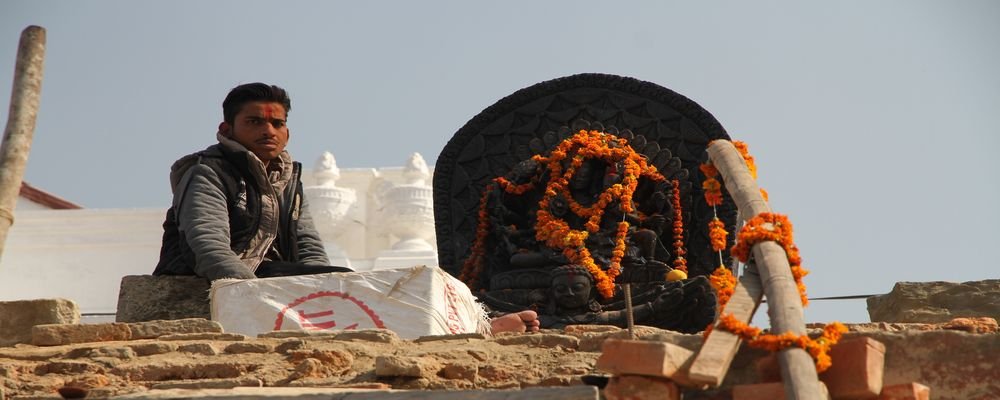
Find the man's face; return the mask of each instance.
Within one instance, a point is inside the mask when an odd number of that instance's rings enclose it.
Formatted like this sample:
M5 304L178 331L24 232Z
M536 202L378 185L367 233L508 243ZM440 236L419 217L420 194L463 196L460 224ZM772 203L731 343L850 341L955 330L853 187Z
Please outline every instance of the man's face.
M289 139L289 131L286 124L286 111L281 103L269 102L248 102L236 115L231 127L225 122L222 127L223 135L238 142L258 157L265 165L276 158L285 148Z

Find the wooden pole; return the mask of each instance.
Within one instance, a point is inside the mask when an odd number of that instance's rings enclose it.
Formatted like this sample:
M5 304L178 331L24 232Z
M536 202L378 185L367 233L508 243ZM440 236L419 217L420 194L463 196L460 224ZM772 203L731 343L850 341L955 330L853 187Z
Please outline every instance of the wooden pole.
M768 241L754 245L752 250L765 295L768 300L768 312L771 323L771 332L777 334L789 332L799 335L806 334L802 305L798 291L792 275L786 253L781 246L774 242ZM749 219L761 213L771 211L762 197L758 185L750 173L742 157L731 142L723 140L715 140L708 148L709 157L722 176L726 187L743 217ZM800 348L787 348L779 352L778 356L787 399L818 399L823 398L813 360L805 350Z
M0 258L2 256L7 235L13 222L13 211L15 207L32 142L40 100L41 87L43 72L46 35L44 28L36 26L29 26L22 31L17 56L8 119L0 149Z

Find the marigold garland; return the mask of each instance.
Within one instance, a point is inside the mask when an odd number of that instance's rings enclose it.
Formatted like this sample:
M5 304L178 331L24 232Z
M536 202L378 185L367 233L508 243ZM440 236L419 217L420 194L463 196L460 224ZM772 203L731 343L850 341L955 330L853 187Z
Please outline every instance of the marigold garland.
M582 130L557 145L548 157L537 155L532 158L549 171L549 177L536 216L536 239L555 249L559 249L570 262L582 265L594 276L598 292L605 298L611 298L614 293L614 281L621 271L621 261L625 255L626 238L630 224L623 220L617 224L612 254L606 271L596 264L585 243L590 234L599 231L602 218L608 206L616 202L623 215L635 211L632 198L641 177L657 182L666 180L644 157L633 150L624 139L601 132ZM604 189L593 204L586 206L574 200L568 184L576 172L589 158L603 161L621 175L621 182ZM495 188L493 184L499 185L506 193L522 194L535 188L535 180L518 186L499 176L486 188L480 202L476 241L469 257L464 264L460 279L472 287L481 272L485 243L489 228L489 220L487 210L487 193ZM550 210L551 202L558 197L566 201L571 212L585 219L584 230L572 229L564 219L554 216ZM567 159L570 164L564 169L563 164Z
M748 220L737 236L737 242L731 250L731 254L742 262L747 263L753 245L765 241L773 241L780 245L785 251L798 289L803 306L808 305L808 299L802 278L809 272L801 267L801 260L798 249L795 245L793 239L792 224L785 215L764 212Z
M717 293L719 308L721 311L733 295L736 284L736 280L731 270L720 264L712 273L709 278L711 285Z
M794 346L804 349L814 358L818 372L824 372L833 363L828 354L830 348L839 341L842 335L847 329L843 324L836 322L826 325L821 336L813 340L806 335L797 335L790 332L779 334L762 334L761 330L735 318L732 314L723 314L719 319L719 327L740 336L749 346L774 351ZM805 285L801 279L809 272L801 267L801 258L793 240L792 225L786 216L770 213L762 213L748 221L738 234L736 243L731 250L730 254L746 264L753 245L765 241L773 241L781 245L786 254L803 306L808 304ZM710 275L710 282L717 294L719 302L719 309L723 310L733 294L736 283L735 277L725 266L721 265ZM722 185L713 181L718 172L711 163L701 165L701 170L706 177L703 186L707 203L713 207L721 203L721 192L718 196L708 193ZM721 264L721 253L725 246L725 234L724 225L716 219L709 223L709 234L713 249L719 251ZM754 158L750 155L746 144L735 140L733 144L742 156L752 177L757 179L757 170ZM759 191L765 201L769 201L768 194L763 188ZM706 337L713 330L714 325L709 325L704 332Z
M727 244L726 240L728 233L725 229L725 224L719 219L716 216L709 224L709 236L712 248L716 251L726 250Z
M815 339L810 338L807 334L799 335L788 332L780 334L762 334L760 329L751 326L741 321L731 314L724 314L719 319L719 327L740 336L749 346L775 352L790 347L798 347L806 350L815 359L817 372L823 372L832 365L832 361L828 353L830 348L837 343L848 329L843 324L836 322L826 325L821 336Z
M755 164L755 159L749 152L747 144L741 141L733 141L732 143L739 153L740 153L744 160L752 177L756 180L757 178L757 168Z
M710 163L700 164L699 168L705 176L705 179L702 184L703 193L707 204L714 207L722 204L723 200L721 188L722 186L720 182L715 178L718 174L718 172L714 165Z
M673 263L673 268L687 273L687 268L685 256L686 252L684 245L684 239L683 214L681 206L680 191L680 185L679 180L672 180L673 190L672 202L674 218L673 219L673 244L676 257Z
M558 249L572 262L584 266L594 276L598 292L606 299L614 296L614 280L621 272L621 261L624 256L626 236L630 224L624 220L619 223L615 238L615 246L606 272L597 265L584 243L589 234L599 231L602 215L611 202L616 200L623 215L634 211L632 199L640 177L645 177L655 182L665 180L653 166L648 164L645 158L633 150L624 139L596 131L583 130L560 143L547 157L536 155L533 159L548 168L550 178L537 212L536 238L550 247ZM621 183L613 184L602 192L595 203L586 207L574 200L567 184L576 171L587 159L599 159L621 171ZM565 199L573 213L587 219L584 231L571 229L566 221L552 215L549 209L550 202L557 196ZM562 161L572 155L569 167L563 172Z

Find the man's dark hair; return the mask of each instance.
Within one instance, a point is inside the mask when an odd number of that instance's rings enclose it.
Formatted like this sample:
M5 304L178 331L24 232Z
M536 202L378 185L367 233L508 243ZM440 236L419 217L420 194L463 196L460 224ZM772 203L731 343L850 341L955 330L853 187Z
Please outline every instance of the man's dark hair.
M246 103L251 102L272 102L282 104L287 115L291 108L290 99L286 91L278 86L257 82L255 83L243 84L232 89L223 102L224 121L233 125L235 117Z

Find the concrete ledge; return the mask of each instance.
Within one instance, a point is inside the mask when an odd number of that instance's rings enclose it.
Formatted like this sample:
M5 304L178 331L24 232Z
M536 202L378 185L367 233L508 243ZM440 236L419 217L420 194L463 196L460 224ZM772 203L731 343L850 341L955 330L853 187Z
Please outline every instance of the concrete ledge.
M134 275L122 277L115 322L141 322L157 320L171 320L191 318L211 319L209 294L210 282L206 279L194 276L167 276Z
M418 391L384 390L361 390L354 388L255 388L239 387L231 389L212 389L192 390L186 389L154 390L115 397L119 399L230 399L262 400L285 399L308 400L481 400L514 400L518 399L533 400L541 399L554 400L599 400L598 388L590 386L571 386L569 387L544 387L509 390Z

